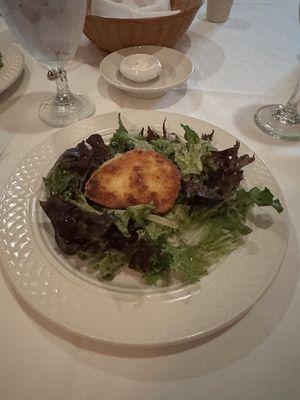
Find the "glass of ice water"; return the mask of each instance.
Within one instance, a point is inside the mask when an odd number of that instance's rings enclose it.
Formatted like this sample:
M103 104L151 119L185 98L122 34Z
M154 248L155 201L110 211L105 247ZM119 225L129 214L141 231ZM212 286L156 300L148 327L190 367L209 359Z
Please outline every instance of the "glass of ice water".
M73 57L78 46L83 29L86 12L86 0L0 0L0 11L9 27L24 47L39 61L49 67L48 79L56 81L57 89L57 94L44 102L40 107L39 114L42 121L51 126L61 127L85 118L93 114L95 109L94 105L86 95L70 93L65 68L66 63Z

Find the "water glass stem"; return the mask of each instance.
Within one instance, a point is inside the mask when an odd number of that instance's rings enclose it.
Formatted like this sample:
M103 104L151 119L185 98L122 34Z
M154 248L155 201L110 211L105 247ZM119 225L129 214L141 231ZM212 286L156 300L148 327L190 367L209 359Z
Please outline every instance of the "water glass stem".
M56 82L57 92L55 100L58 104L69 102L72 96L69 88L66 72L65 69L60 67L55 67L57 68L50 69L48 73L48 79L57 81Z
M283 123L290 123L292 124L299 123L300 119L300 115L299 115L297 110L299 101L300 101L300 80L298 80L297 84L290 98L286 104L286 105L279 107L275 110L274 111L273 115L275 119L279 120Z

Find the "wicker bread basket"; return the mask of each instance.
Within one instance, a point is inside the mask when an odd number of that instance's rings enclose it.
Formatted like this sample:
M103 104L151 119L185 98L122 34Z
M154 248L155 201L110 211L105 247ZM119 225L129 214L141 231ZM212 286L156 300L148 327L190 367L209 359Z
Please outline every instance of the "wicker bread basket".
M168 16L152 18L132 19L128 19L108 18L99 16L95 16L90 14L92 0L88 0L88 6L84 29L85 35L99 48L107 52L112 52L127 47L138 45L155 45L169 47L173 47L182 35L186 32L193 20L198 10L203 3L203 0L171 0L172 10L181 10L180 13Z

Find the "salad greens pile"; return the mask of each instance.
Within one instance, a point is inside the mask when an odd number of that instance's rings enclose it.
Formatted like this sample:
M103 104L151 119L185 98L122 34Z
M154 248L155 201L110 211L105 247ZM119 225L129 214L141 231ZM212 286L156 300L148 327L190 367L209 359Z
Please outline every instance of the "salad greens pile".
M52 222L58 247L67 255L76 255L87 260L89 273L93 273L101 280L112 280L124 264L140 272L147 284L157 284L161 280L166 283L172 274L187 282L193 283L208 272L207 268L238 247L251 230L247 223L247 214L255 206L272 206L279 214L283 210L279 200L275 199L269 189L254 187L247 191L240 184L243 178L243 168L255 160L247 154L238 156L239 144L238 140L232 147L219 151L213 144L213 133L198 135L189 125L181 125L184 131L184 141L175 133L168 132L164 121L161 134L149 127L136 134L129 133L123 124L119 115L119 126L107 146L100 135L94 134L74 148L66 150L59 158L44 181L47 191L47 199L39 203ZM181 170L181 186L179 195L173 209L163 215L152 214L154 206L150 204L131 206L125 210L104 208L92 202L85 197L84 190L85 184L93 172L106 161L121 153L136 148L156 151L172 161Z

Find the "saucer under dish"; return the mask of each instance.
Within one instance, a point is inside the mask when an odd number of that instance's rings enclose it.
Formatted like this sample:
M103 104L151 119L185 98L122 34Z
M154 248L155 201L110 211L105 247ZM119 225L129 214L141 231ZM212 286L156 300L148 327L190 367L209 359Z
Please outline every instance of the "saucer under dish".
M136 46L122 49L114 52L105 57L100 64L100 71L104 79L113 86L125 92L131 96L138 98L153 98L162 96L168 91L182 83L188 79L192 73L194 68L190 60L182 53L174 49L158 46L152 46ZM139 53L149 54L155 56L160 62L162 66L162 70L158 77L150 81L141 83L131 81L121 74L120 69L120 65L123 59L127 56Z

